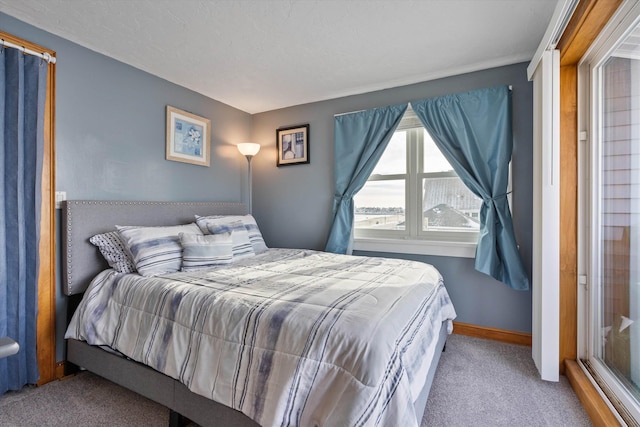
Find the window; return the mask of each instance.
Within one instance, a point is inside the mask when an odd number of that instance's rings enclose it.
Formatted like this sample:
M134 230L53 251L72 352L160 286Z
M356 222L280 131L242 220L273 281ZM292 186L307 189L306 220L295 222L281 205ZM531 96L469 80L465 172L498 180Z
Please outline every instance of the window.
M451 242L451 246L457 245L474 249L479 228L479 213L482 201L465 186L437 147L409 106L407 111L389 143L383 155L363 188L354 197L355 210L354 231L356 249L372 249L366 242L378 239L402 240L407 243L404 250L393 250L387 241L383 250L390 252L413 252L406 247L417 240L424 249L424 242L438 241L438 248L434 254L445 255L474 256L473 250L467 251L465 255L442 252L443 242Z
M584 339L586 349L581 350L580 359L613 403L621 417L630 423L640 421L640 168L640 27L637 8L635 13L630 13L620 26L612 30L581 66L581 77L591 83L583 86L585 98L591 100L589 116L591 140L589 146L589 161L584 164L589 178L580 191L588 202L584 204L585 232L581 237L588 249L585 259L588 287L584 289L586 297Z

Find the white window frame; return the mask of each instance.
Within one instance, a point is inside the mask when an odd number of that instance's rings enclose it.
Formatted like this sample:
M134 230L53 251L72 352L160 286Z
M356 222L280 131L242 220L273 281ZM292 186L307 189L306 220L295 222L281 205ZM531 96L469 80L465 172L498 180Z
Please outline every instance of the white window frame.
M396 131L407 131L407 161L405 174L372 175L368 181L377 181L405 179L405 230L378 230L354 229L354 236L353 249L365 251L446 256L469 258L474 258L477 244L478 232L452 231L422 231L421 218L417 217L420 210L418 203L422 204L422 179L435 176L458 176L453 172L417 172L424 169L423 164L424 155L422 151L424 146L422 138L424 128L409 105L401 122ZM509 178L509 193L511 187Z
M602 110L599 102L602 94L600 66L608 59L619 43L640 21L640 3L636 1L627 1L617 11L580 62L578 68L578 83L579 91L578 100L579 112L578 116L579 136L578 162L579 166L578 185L578 249L578 360L581 367L623 426L625 423L605 392L614 395L616 400L622 403L626 409L636 421L640 420L640 406L622 384L596 356L598 350L594 330L599 327L600 310L597 280L600 275L600 223L592 218L591 213L601 211L600 200L601 119Z

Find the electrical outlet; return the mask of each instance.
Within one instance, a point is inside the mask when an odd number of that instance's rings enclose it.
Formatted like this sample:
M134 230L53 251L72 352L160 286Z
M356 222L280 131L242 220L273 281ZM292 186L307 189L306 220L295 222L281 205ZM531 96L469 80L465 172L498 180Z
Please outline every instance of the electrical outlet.
M55 194L55 208L57 209L61 209L61 202L66 200L66 192L62 191L56 191Z

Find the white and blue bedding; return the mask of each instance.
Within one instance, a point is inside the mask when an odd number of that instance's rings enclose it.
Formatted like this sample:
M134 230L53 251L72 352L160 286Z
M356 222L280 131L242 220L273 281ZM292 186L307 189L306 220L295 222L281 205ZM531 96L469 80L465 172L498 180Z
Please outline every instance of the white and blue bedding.
M446 321L450 333L455 312L438 271L428 264L404 260L338 255L307 250L270 249L260 255L217 268L152 277L118 273L111 269L103 271L91 283L67 330L66 338L84 340L93 345L105 345L182 382L192 391L240 411L264 426L368 426L381 425L416 426L420 424L413 404L422 388L433 357L441 323Z

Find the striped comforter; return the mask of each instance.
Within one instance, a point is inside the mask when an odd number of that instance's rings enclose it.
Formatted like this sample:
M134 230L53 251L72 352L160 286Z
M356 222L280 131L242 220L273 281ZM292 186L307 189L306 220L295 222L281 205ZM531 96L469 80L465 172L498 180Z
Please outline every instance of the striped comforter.
M181 381L192 391L237 409L264 426L419 426L413 404L425 381L434 352L440 323L448 320L449 333L455 312L438 272L427 264L404 260L338 255L307 250L270 249L261 255L224 267L148 278L106 270L96 277L87 291L68 328L66 338L85 340L90 344L109 346L127 356Z

